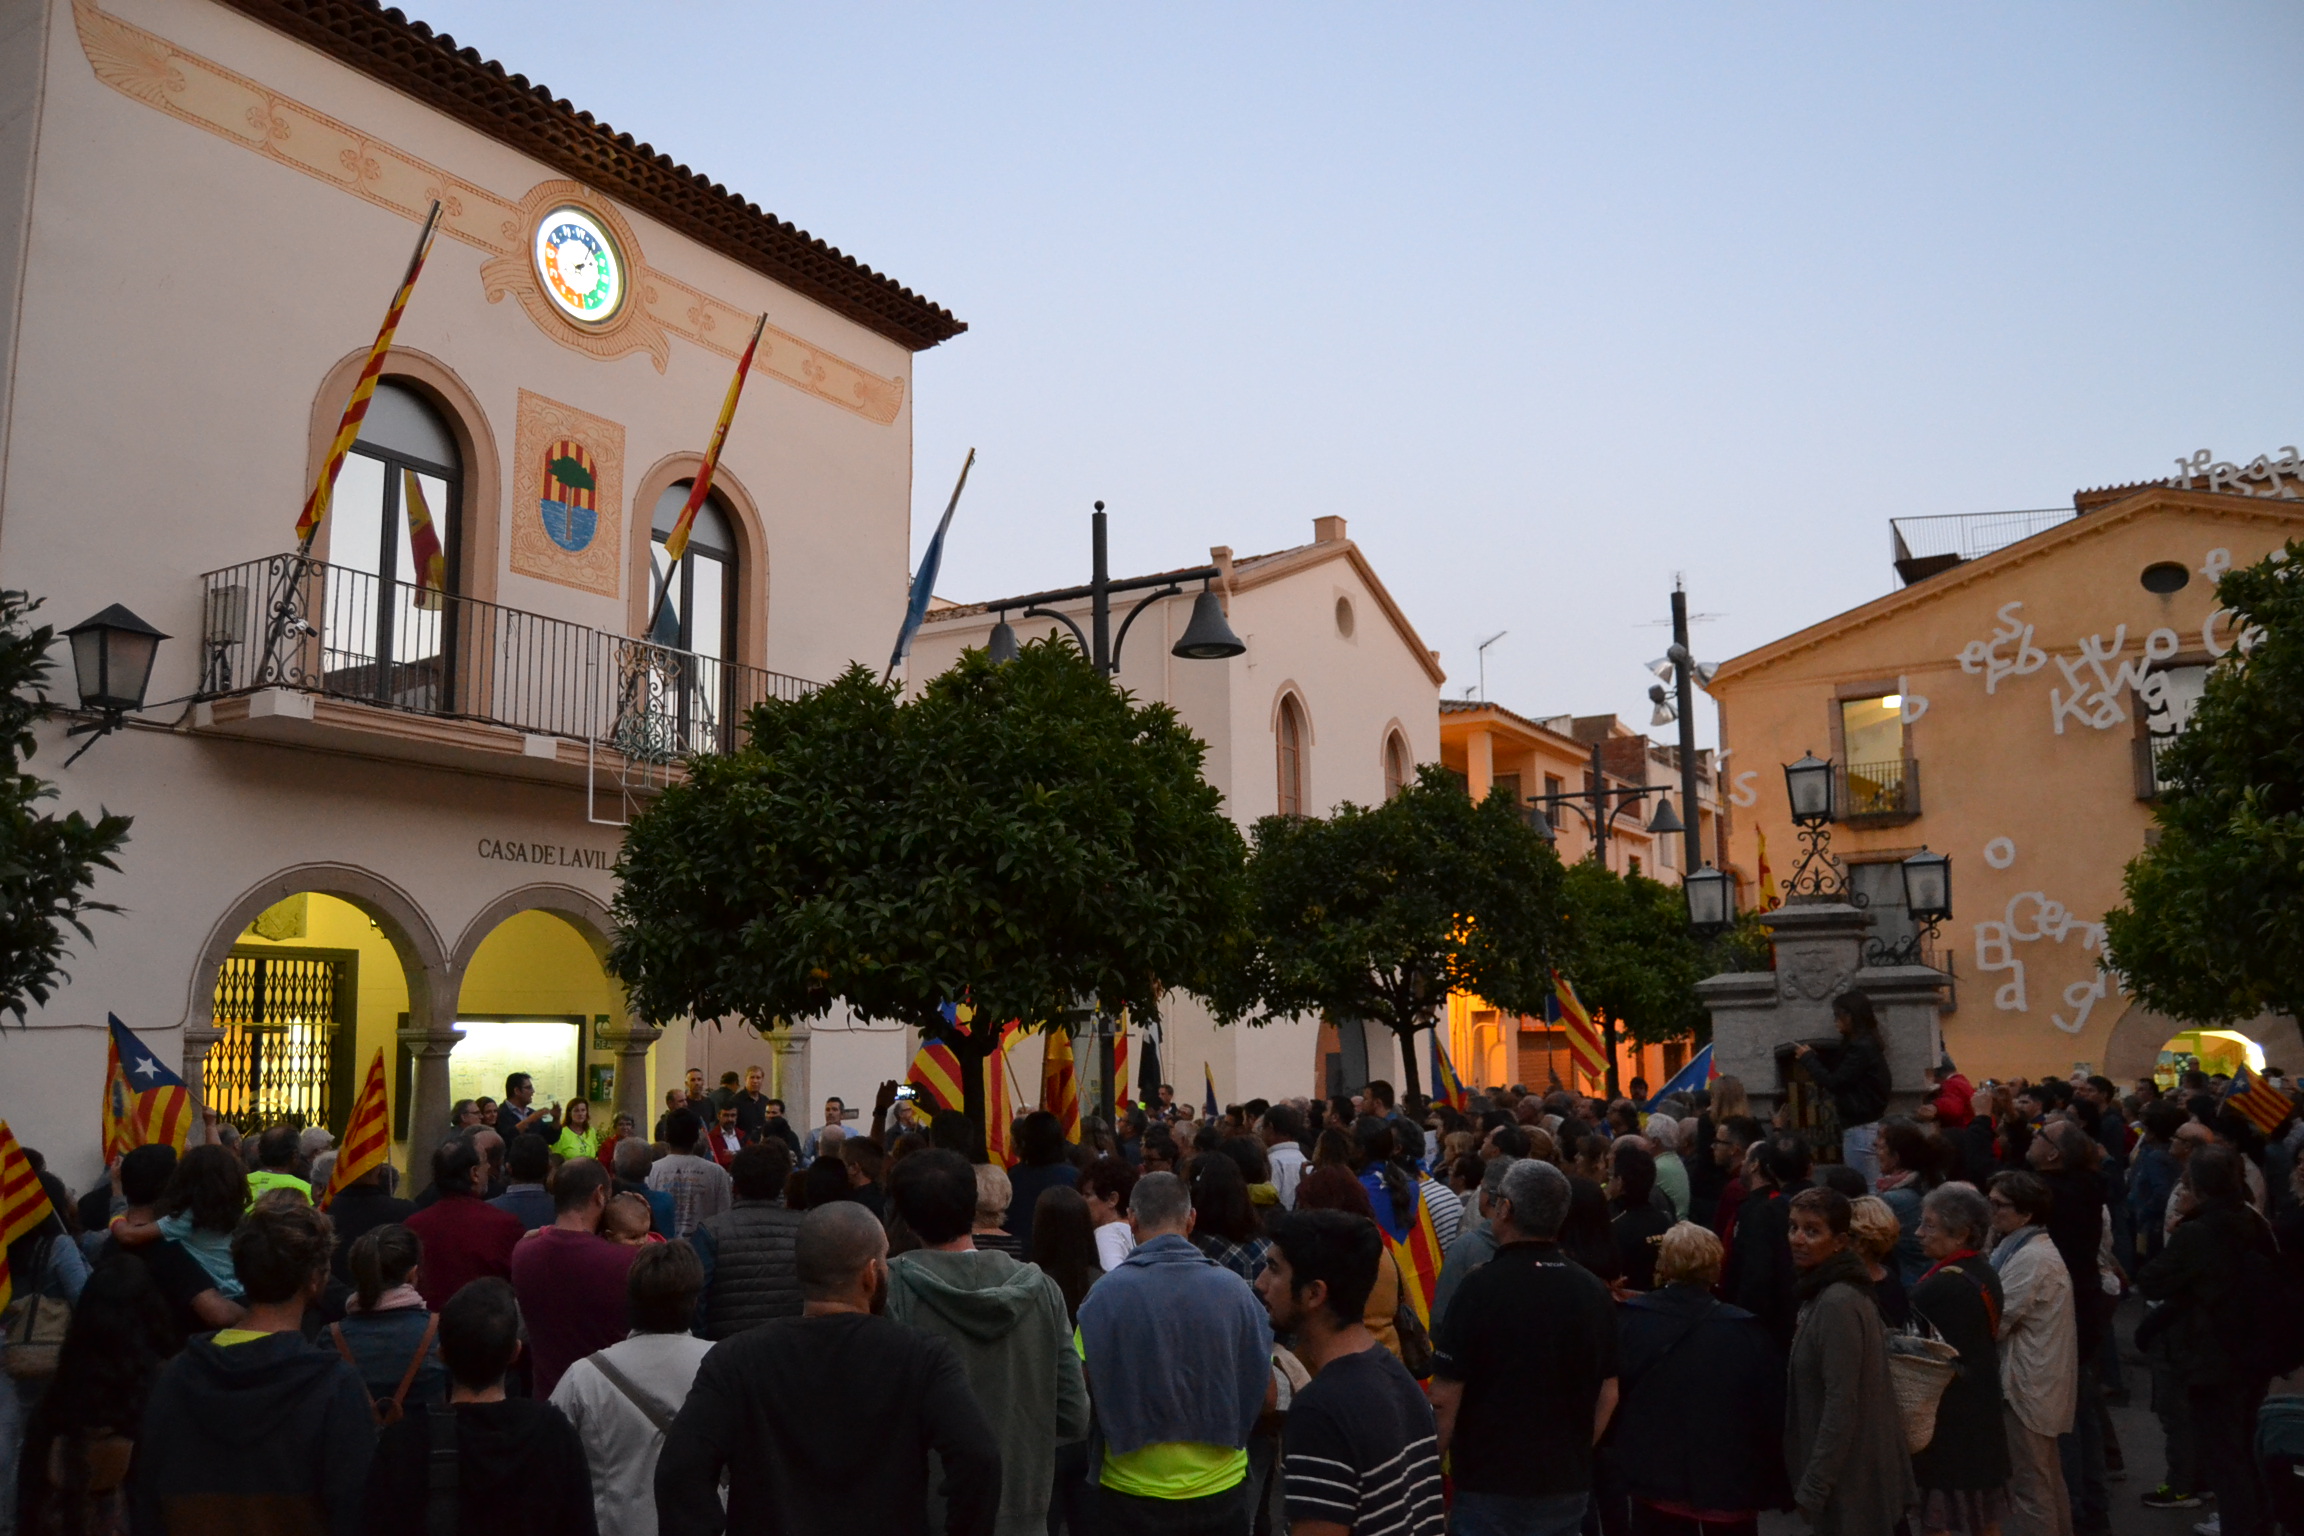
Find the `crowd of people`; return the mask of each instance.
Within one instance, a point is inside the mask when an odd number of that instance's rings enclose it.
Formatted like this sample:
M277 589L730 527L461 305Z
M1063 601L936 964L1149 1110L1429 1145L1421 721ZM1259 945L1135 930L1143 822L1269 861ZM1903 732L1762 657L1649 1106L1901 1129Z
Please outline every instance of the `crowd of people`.
M475 1533L513 1522L561 1536L795 1532L1102 1533L1751 1536L1763 1511L1791 1509L1822 1536L2104 1536L2120 1451L2106 1403L2128 1389L2113 1319L2132 1290L2169 1472L2145 1504L2213 1508L2211 1536L2269 1536L2277 1512L2253 1445L2257 1410L2274 1376L2304 1363L2304 1132L2293 1112L2267 1136L2200 1078L2122 1093L2102 1077L1973 1085L1944 1063L1914 1113L1896 1115L1869 1003L1852 993L1838 1002L1843 1042L1800 1055L1824 1120L1760 1119L1734 1077L1655 1102L1492 1087L1456 1109L1367 1084L1357 1095L1190 1110L1164 1090L1109 1124L1033 1110L1012 1127L1013 1165L987 1160L981 1126L883 1088L867 1120L836 1100L802 1133L752 1077L675 1088L646 1140L627 1117L595 1128L588 1105L538 1106L531 1081L456 1107L414 1200L380 1166L328 1199L328 1135L292 1127L130 1152L81 1200L43 1170L58 1217L8 1251L18 1290L72 1305L60 1352L1 1386L19 1529L29 1533Z

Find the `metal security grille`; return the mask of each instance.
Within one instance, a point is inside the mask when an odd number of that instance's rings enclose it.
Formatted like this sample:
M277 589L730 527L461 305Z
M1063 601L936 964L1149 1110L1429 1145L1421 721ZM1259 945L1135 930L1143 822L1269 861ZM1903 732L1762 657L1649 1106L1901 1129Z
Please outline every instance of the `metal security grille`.
M234 954L220 966L214 1002L214 1022L224 1037L212 1048L203 1074L207 1102L245 1134L289 1118L305 1125L335 1125L347 1085L339 1083L338 1036L352 1027L349 964L340 958Z

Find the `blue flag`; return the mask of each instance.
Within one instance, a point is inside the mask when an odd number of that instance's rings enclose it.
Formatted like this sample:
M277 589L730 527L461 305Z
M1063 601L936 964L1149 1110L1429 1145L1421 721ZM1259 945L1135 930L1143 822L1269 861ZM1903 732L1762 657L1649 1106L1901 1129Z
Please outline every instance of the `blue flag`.
M971 447L947 507L914 575L904 618L888 666L889 675L908 655L911 643L924 618L939 571L945 538L972 463L975 450Z
M1677 1073L1658 1089L1643 1109L1646 1113L1655 1111L1665 1098L1678 1094L1692 1093L1706 1087L1713 1077L1714 1047L1708 1043Z

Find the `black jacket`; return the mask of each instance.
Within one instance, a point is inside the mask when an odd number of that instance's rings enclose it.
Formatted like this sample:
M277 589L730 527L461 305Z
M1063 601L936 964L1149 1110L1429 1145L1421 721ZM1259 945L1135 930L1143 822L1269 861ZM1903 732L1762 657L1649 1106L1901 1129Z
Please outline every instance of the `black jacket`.
M1795 1058L1805 1073L1832 1099L1842 1129L1878 1122L1887 1109L1892 1085L1889 1068L1879 1040L1859 1032L1836 1048L1828 1046Z
M1779 1190L1752 1190L1743 1197L1721 1286L1721 1297L1758 1318L1780 1350L1788 1350L1797 1325L1796 1279L1789 1246L1789 1203L1793 1196L1812 1186L1802 1180Z
M699 1335L712 1340L723 1340L763 1322L801 1315L803 1300L796 1275L796 1236L804 1214L767 1200L738 1200L732 1208L705 1220L690 1241L706 1267L706 1287L698 1305Z
M2107 1196L2103 1176L2098 1170L2062 1168L2051 1171L2034 1170L2050 1189L2055 1200L2046 1228L2068 1270L2075 1299L2075 1317L2083 1360L2089 1358L2115 1303L2102 1289L2098 1264Z
M2178 1224L2161 1253L2138 1273L2137 1287L2146 1299L2167 1304L2164 1311L2148 1318L2145 1327L2156 1333L2165 1328L2171 1346L2169 1356L2187 1386L2241 1385L2266 1373L2257 1365L2255 1298L2239 1283L2250 1252L2278 1263L2271 1232L2255 1211L2233 1204L2199 1212Z
M374 1444L374 1426L367 1393L355 1368L293 1334L276 1334L220 1347L209 1334L196 1338L159 1375L141 1425L130 1481L131 1519L135 1536L227 1536L257 1530L281 1536L354 1536L362 1524L362 1493Z
M359 1237L379 1226L404 1222L418 1209L413 1202L390 1196L371 1186L359 1185L340 1192L328 1207L336 1243L332 1259L332 1273L337 1280L348 1285L353 1283L348 1267L348 1255L351 1246Z
M515 1398L499 1402L455 1404L458 1459L458 1532L466 1536L491 1536L507 1526L507 1499L516 1500L519 1528L552 1536L597 1536L595 1508L586 1455L577 1431L559 1409L546 1402ZM382 1431L367 1484L366 1536L422 1536L429 1494L430 1410L417 1410Z
M1694 1287L1670 1284L1618 1307L1620 1401L1607 1435L1604 1453L1629 1494L1635 1497L1723 1513L1789 1507L1782 1443L1786 1373L1784 1355L1757 1318ZM1728 1413L1711 1413L1706 1405L1734 1405Z
M1957 1374L1947 1386L1937 1409L1935 1436L1913 1459L1914 1479L1923 1490L1990 1490L2005 1487L2011 1471L2004 1419L1996 1336L2003 1297L1998 1275L1986 1257L1978 1254L1936 1267L1911 1291L1911 1307L1960 1352Z
M877 1536L926 1536L930 1451L940 1457L948 1536L990 1536L997 1520L1002 1470L999 1444L956 1354L947 1342L877 1315L842 1314L771 1321L717 1344L705 1358L675 1422L665 1436L654 1481L660 1536L715 1536L721 1532L870 1532ZM718 1490L723 1472L730 1478L724 1512Z

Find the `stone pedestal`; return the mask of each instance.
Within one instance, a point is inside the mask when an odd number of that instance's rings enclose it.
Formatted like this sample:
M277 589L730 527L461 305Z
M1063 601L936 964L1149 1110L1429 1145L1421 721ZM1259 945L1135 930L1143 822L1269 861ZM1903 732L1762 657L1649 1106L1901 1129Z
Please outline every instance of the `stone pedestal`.
M770 1095L785 1102L788 1120L797 1131L814 1123L815 1102L810 1094L810 1031L804 1027L786 1027L773 1030L767 1037L772 1051Z
M655 1116L648 1091L647 1054L665 1032L656 1025L629 1019L601 1032L616 1056L613 1101L608 1118L611 1128L617 1115L631 1115L636 1134L644 1138L653 1135Z
M403 1198L413 1198L431 1185L433 1154L450 1135L449 1057L462 1035L450 1025L435 1029L412 1021L403 1023L396 1034L400 1043L408 1048L412 1058L412 1083L407 1110L409 1159L408 1178L401 1193Z
M1777 1047L1797 1041L1837 1041L1831 1002L1851 989L1868 995L1880 1022L1892 1077L1891 1113L1909 1112L1923 1096L1923 1071L1941 1056L1940 1012L1948 977L1928 966L1866 966L1862 952L1873 918L1864 910L1838 901L1787 905L1761 917L1775 938L1777 967L1773 972L1723 973L1699 983L1697 989L1711 1015L1717 1072L1739 1078L1750 1096L1755 1114L1765 1119L1783 1100L1783 1081L1778 1064Z

